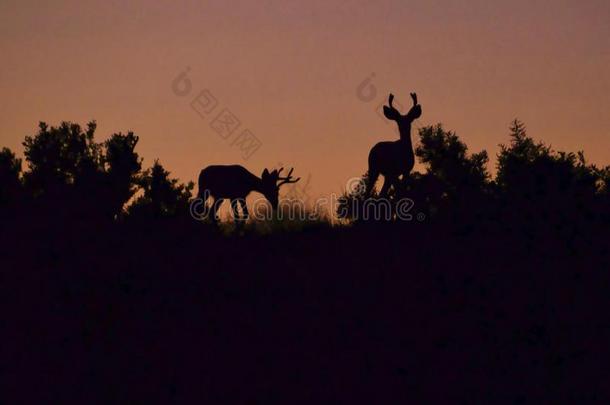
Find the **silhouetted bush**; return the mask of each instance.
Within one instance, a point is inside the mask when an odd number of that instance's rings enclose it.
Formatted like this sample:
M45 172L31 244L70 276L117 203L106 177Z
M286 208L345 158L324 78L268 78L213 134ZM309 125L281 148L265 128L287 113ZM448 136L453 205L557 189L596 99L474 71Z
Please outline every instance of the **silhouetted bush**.
M512 197L520 196L526 199L532 200L540 198L555 198L561 195L565 198L592 198L600 190L600 172L595 166L586 164L583 152L573 153L555 152L548 146L541 142L536 143L532 138L527 135L524 125L516 119L511 125L511 141L509 145L501 145L501 150L498 156L497 173L497 183L501 190Z
M57 127L49 126L43 122L39 123L39 132L33 136L26 136L23 146L28 168L24 174L24 183L30 195L38 200L38 205L44 212L69 218L97 217L111 219L120 214L124 205L132 196L136 190L136 181L141 165L141 160L134 151L138 138L131 132L125 135L121 133L113 134L106 142L96 143L94 138L96 123L92 120L85 131L78 124L63 122Z
M490 176L486 168L488 160L487 151L482 151L468 157L467 152L467 147L454 132L446 131L439 125L422 127L419 132L420 144L416 149L416 155L427 168L427 173L434 176L442 183L446 193L455 199L465 192L482 192L487 188Z
M372 209L378 197L377 191L373 188L370 196L366 196L365 191L369 185L370 179L367 171L361 178L359 183L353 182L349 185L353 188L344 190L342 194L338 199L337 204L336 214L339 219L349 222L363 222L369 220L374 221L374 218L369 218L367 210ZM365 206L365 201L369 200L369 204Z
M144 218L151 217L157 218L164 217L173 217L180 216L185 217L189 215L189 204L194 186L193 181L186 184L179 183L177 179L169 178L170 172L166 171L160 163L156 160L153 166L145 171L141 176L138 181L143 191L143 195L136 199L128 208L128 214L132 217Z
M16 158L15 154L9 148L3 148L0 152L0 206L4 206L17 203L21 198L23 193L21 179L21 159Z
M29 168L24 175L25 183L35 196L52 192L57 188L67 185L76 185L89 179L93 172L97 171L101 164L101 155L99 146L94 142L95 122L90 122L87 127L87 131L83 132L79 125L63 121L59 127L49 127L42 121L39 125L39 132L33 136L26 136L24 143L24 152Z
M117 215L122 212L125 205L132 197L138 189L141 166L142 159L134 151L139 139L131 131L126 134L118 133L112 135L104 144L105 151L104 162L105 175L104 178L107 188L108 209L110 213Z
M432 216L440 214L453 223L457 223L474 225L479 224L489 215L491 192L491 177L487 170L488 156L485 150L469 155L467 146L460 139L455 132L444 130L441 124L421 128L419 132L420 143L416 149L415 154L426 167L425 175L412 174L408 182L412 183L410 193L414 195L423 210L427 207Z
M587 164L583 152L574 153L556 152L542 142L536 142L528 136L524 125L516 119L510 126L510 144L502 146L498 156L496 184L500 209L497 213L497 217L507 228L517 233L542 236L567 240L569 244L585 242L596 234L595 230L607 220L605 204L605 174L607 169L600 170L594 165Z

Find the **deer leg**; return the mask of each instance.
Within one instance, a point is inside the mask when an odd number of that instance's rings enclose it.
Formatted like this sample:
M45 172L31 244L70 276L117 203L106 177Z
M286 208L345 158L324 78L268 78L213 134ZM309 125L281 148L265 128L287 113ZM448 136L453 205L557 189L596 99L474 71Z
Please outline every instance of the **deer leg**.
M378 178L379 174L378 172L374 171L373 171L369 169L368 182L366 189L365 197L369 197L370 196L373 189Z
M235 223L239 226L242 221L242 219L241 215L239 211L239 200L237 199L232 199L231 201L231 205L234 217L234 219Z
M219 219L217 215L218 210L222 204L224 200L223 198L218 198L213 202L212 207L211 214L210 219L211 217L212 222L216 223L220 220Z
M246 222L249 217L249 213L247 207L247 205L245 199L240 199L238 200L240 203L244 219Z
M388 191L393 182L393 178L388 176L384 176L384 183L379 194L380 197L384 197L387 196Z

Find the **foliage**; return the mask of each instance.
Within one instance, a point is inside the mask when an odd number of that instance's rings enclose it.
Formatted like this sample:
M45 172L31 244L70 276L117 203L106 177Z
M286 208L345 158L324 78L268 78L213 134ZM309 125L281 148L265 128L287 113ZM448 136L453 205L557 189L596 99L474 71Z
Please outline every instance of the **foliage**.
M578 194L582 197L591 197L600 189L599 183L602 178L598 169L593 165L587 165L583 151L576 153L556 152L542 142L536 142L528 136L524 125L519 120L513 120L510 129L511 140L509 145L501 145L501 150L498 156L497 173L497 183L504 192L514 195L522 195L529 199L553 196L559 192L566 196Z
M138 142L139 138L130 131L125 135L120 132L112 135L104 144L105 153L104 160L105 175L104 178L107 189L109 192L109 208L112 212L117 214L121 212L127 202L131 199L138 189L138 181L140 173L142 161L134 150Z
M415 151L416 156L427 166L427 173L435 177L442 182L447 192L454 194L461 192L465 189L474 190L482 190L486 187L490 177L486 167L488 156L485 150L468 157L466 144L461 141L455 132L445 131L439 123L438 125L421 128L419 132L420 144Z
M139 179L138 183L143 191L143 195L136 199L134 203L128 209L129 215L135 217L149 216L156 217L166 217L185 216L189 214L189 202L192 197L193 181L186 184L179 183L177 179L169 178L170 172L166 171L160 163L156 160L151 168L147 169Z
M9 148L3 148L0 152L0 204L8 204L16 202L22 194L21 173L21 159L16 158L15 154Z
M365 193L370 181L368 173L367 171L361 178L359 182L350 181L348 187L338 199L336 212L339 220L350 221L360 221L365 217L364 212L366 208L364 205L365 201L369 199L373 202L378 196L377 191L373 189L368 199Z
M87 216L99 216L107 218L113 218L120 214L124 205L132 196L136 190L136 180L141 168L141 160L134 151L139 138L131 132L125 135L121 133L114 134L104 143L96 143L94 137L97 124L93 121L87 124L86 131L80 125L64 121L57 127L49 126L42 121L39 125L39 130L35 135L26 137L23 143L25 156L29 169L23 175L25 185L31 196L44 199L44 206L50 205L52 209Z
M29 168L24 175L25 183L35 195L42 194L62 185L72 185L83 182L99 170L102 163L102 159L99 145L94 142L94 134L97 124L93 121L87 124L87 130L83 131L80 125L68 122L62 122L59 127L50 127L44 122L39 122L39 131L35 136L26 136L24 143L24 152Z

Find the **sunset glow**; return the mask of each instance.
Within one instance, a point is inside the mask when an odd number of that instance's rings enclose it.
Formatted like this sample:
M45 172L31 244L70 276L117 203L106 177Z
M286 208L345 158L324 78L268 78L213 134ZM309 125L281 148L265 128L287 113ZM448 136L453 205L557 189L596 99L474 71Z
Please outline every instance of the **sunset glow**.
M507 142L508 124L516 116L526 123L530 135L560 150L575 151L583 149L589 160L600 165L610 161L610 3L606 1L452 1L263 1L180 1L56 1L47 3L11 0L0 3L0 87L3 99L0 110L0 135L2 144L21 154L23 137L35 133L39 120L56 126L62 119L84 124L93 118L99 123L97 137L102 140L114 132L133 130L141 138L137 150L148 168L156 158L181 181L195 180L201 168L211 164L241 164L258 174L266 167L293 166L302 178L310 177L310 193L317 195L339 192L347 180L365 172L368 151L377 141L398 139L394 128L376 112L391 90L406 107L410 91L417 91L424 112L412 129L440 122L448 129L456 131L473 152L487 149L492 171L499 143ZM223 139L211 126L212 120L226 108L240 121L235 133ZM190 104L203 89L208 91L219 103L208 117L197 113ZM260 147L246 159L234 137L246 129L260 141ZM182 97L173 91L172 83L186 69L193 89ZM374 88L363 96L358 88L368 79Z

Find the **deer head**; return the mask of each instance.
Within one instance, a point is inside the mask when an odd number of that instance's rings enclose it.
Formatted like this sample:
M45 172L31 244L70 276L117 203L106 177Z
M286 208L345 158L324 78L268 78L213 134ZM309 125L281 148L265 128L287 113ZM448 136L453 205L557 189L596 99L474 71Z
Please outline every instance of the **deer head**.
M422 115L422 111L421 107L417 102L417 97L416 93L409 93L413 101L413 106L407 114L403 115L392 105L394 97L393 93L389 95L388 106L383 106L383 111L386 118L397 122L401 136L410 136L411 123Z
M274 211L277 208L279 199L279 190L282 185L299 182L300 178L293 179L292 176L293 168L290 169L287 176L281 178L280 174L284 168L280 168L279 170L268 171L268 169L264 169L261 176L261 191L270 203Z

